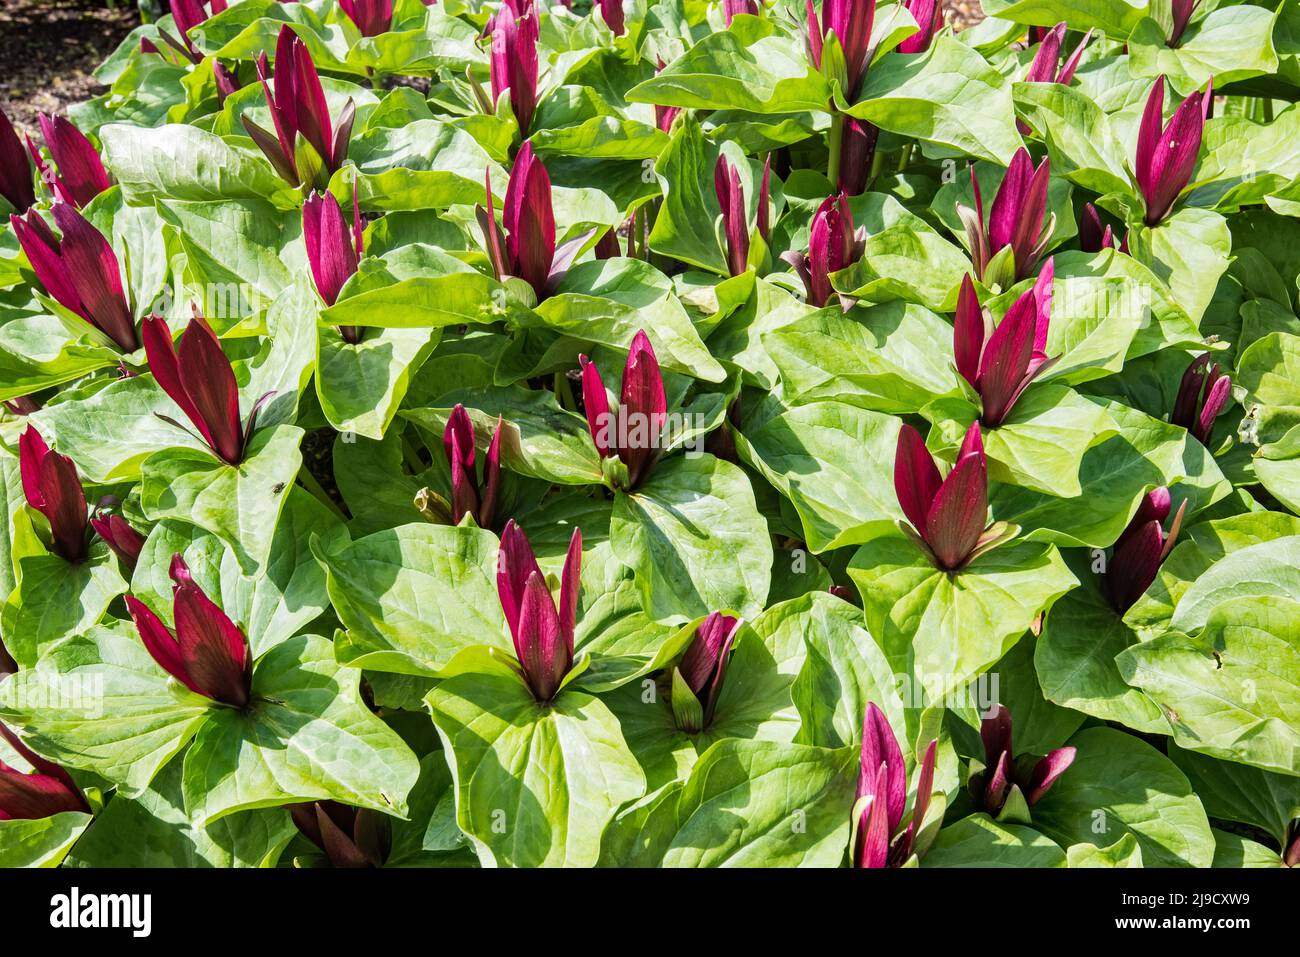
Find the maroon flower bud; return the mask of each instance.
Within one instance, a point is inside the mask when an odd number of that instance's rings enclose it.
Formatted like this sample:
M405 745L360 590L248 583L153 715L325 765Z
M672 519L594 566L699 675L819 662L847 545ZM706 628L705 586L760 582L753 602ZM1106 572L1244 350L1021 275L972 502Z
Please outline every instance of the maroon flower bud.
M393 15L393 0L339 0L339 6L364 37L373 37L386 33L391 27Z
M818 19L813 0L806 0L807 32L807 52L811 63L817 70L821 69L823 43L826 35L833 32L837 38L844 55L846 70L841 85L845 96L851 101L856 98L867 67L875 10L874 0L824 0L821 23Z
M0 110L0 194L19 214L24 213L36 201L31 164L21 142L7 115Z
M715 164L715 190L721 210L726 247L725 251L730 275L737 276L744 274L748 267L750 231L743 190L737 169L724 157L720 154Z
M490 77L493 108L503 92L509 90L511 107L523 136L528 136L537 102L538 70L537 46L539 31L537 15L531 10L514 16L508 8L504 8L491 21Z
M290 809L291 817L298 830L323 852L333 868L381 867L391 851L391 830L386 816L371 809L358 808L330 800L294 805Z
M937 739L930 742L920 768L912 814L905 830L901 828L906 808L908 784L905 763L895 735L882 711L873 703L869 703L864 716L856 805L861 804L853 845L854 866L860 868L902 867L910 858L932 796L937 749Z
M159 30L163 38L179 53L195 64L200 63L204 56L194 45L190 33L194 28L203 24L209 17L227 9L227 0L211 0L209 13L201 0L171 0L170 7L177 30L180 34L179 40L164 31Z
M537 701L545 704L553 698L572 665L574 652L574 634L579 594L582 538L580 529L575 528L562 573L560 601L558 610L526 536L511 519L502 533L497 570L498 591L501 605L511 633L523 676Z
M1066 22L1062 21L1045 33L1026 76L1027 82L1057 83L1068 86L1071 82L1083 54L1091 38L1092 30L1087 31L1081 41L1063 64L1058 65L1067 27Z
M4 401L5 408L12 414L18 416L28 416L41 409L40 402L32 395L17 397Z
M0 820L37 820L68 812L91 813L91 809L82 792L65 769L35 754L4 724L0 722L0 735L33 769L30 773L21 771L0 761Z
M149 608L133 596L125 596L126 604L146 649L162 668L192 691L221 703L242 709L249 703L251 691L252 659L247 640L242 631L195 583L181 555L175 554L169 571L173 582L173 610L175 629L174 635Z
M249 415L244 427L240 426L238 388L230 362L221 349L220 343L206 320L196 312L181 339L179 350L175 347L169 327L163 318L156 315L145 319L142 325L149 368L159 385L181 409L198 432L199 436L218 457L232 465L240 464L255 425L258 410L269 394L261 398ZM183 429L175 420L159 415L165 420Z
M46 517L50 527L54 552L70 563L80 563L87 555L87 506L75 464L67 456L51 451L35 427L29 425L19 438L20 474L25 497L31 507Z
M1011 247L1014 281L1030 276L1049 243L1055 224L1054 214L1045 221L1051 161L1045 157L1035 169L1027 149L1018 150L1000 184L985 228L985 216L980 187L972 164L970 173L976 206L973 210L959 203L956 208L966 231L971 256L978 276L985 279L990 264L1004 247Z
M10 222L38 280L52 299L108 336L125 352L133 352L139 347L133 318L127 302L117 258L106 238L68 202L55 203L52 213L63 238L58 239L33 208L24 219L11 214Z
M117 514L104 512L89 521L96 533L104 540L123 563L128 572L133 572L146 540L127 521Z
M552 207L550 178L543 164L534 154L530 143L525 143L517 155L511 170L500 226L496 223L494 203L490 183L486 183L487 208L477 207L476 212L490 261L498 279L513 276L524 279L531 285L539 300L545 299L563 276L590 234L574 237L557 248L555 220Z
M1005 528L987 525L987 468L978 421L967 430L953 469L943 478L917 429L907 424L901 426L896 453L894 483L898 501L910 525L902 528L941 570L957 571L1000 538Z
M1114 545L1110 562L1105 574L1104 587L1117 611L1122 615L1136 602L1153 582L1160 566L1176 543L1186 506L1186 499L1180 506L1168 532L1164 532L1163 523L1172 510L1172 501L1168 488L1158 487L1144 497L1137 511Z
M918 31L903 40L897 47L898 52L905 54L915 54L927 51L934 37L943 24L942 3L938 0L906 0L905 5L919 26Z
M600 11L602 18L616 36L622 36L625 32L625 18L622 0L596 0L596 6Z
M449 417L444 433L444 447L451 473L451 501L453 522L459 524L465 515L471 515L480 528L491 528L498 498L500 478L500 446L502 421L499 417L487 451L483 480L480 485L475 466L475 434L473 426L463 405L457 404Z
M762 8L758 0L723 0L723 11L726 24L730 26L735 16L742 14L758 16Z
M618 457L627 468L629 490L644 479L658 454L660 436L666 420L666 399L661 372L654 351L643 329L634 337L624 369L617 415L611 414L604 384L596 365L582 355L578 356L583 374L584 407L594 445L602 458Z
M1048 358L1045 351L1049 329L1054 273L1053 261L1048 259L1034 286L1015 301L995 329L991 328L991 319L985 316L969 276L963 278L954 325L954 356L957 370L980 395L982 404L982 423L994 429L1006 419L1021 395L1033 380L1052 366L1059 357Z
M847 195L842 192L837 196L825 199L814 215L810 230L808 253L788 252L781 257L793 266L804 283L808 303L819 308L826 306L834 293L830 280L831 274L846 268L860 257L865 236L855 231Z
M742 620L715 611L702 622L681 660L674 670L671 702L677 728L686 733L696 733L709 727L712 722L718 696L722 686L732 646Z
M111 187L111 182L97 151L87 138L65 117L52 117L41 113L39 120L43 138L58 169L57 175L46 168L39 154L29 142L29 148L43 179L57 198L78 207L86 205L95 197Z
M1079 224L1078 232L1080 249L1085 252L1095 253L1105 248L1116 248L1112 229L1108 223L1104 225L1096 208L1092 203L1086 203Z
M1167 41L1168 48L1177 48L1188 24L1197 7L1199 6L1200 0L1172 0L1172 21L1170 34Z
M859 195L864 191L872 165L880 128L868 122L845 115L841 143L838 187L840 191L848 195Z
M1212 79L1204 91L1194 92L1182 102L1167 125L1163 124L1165 78L1162 74L1155 82L1150 92L1139 128L1134 169L1139 187L1146 204L1145 224L1156 225L1167 216L1176 200L1189 181L1198 159L1204 127L1212 100Z
M356 193L354 189L351 229L344 220L341 208L332 194L311 194L303 204L303 232L311 270L317 291L327 305L333 305L346 281L357 271L359 261L363 255L363 233ZM360 328L355 326L339 326L340 333L347 342L355 344L360 341Z
M287 23L281 29L278 37L273 80L268 79L268 61L264 52L255 65L275 127L274 136L252 122L245 113L241 118L245 129L283 179L292 185L306 184L323 187L346 159L355 113L355 105L350 98L340 113L336 126L332 124L324 92L313 62L304 45Z
M1019 788L1028 806L1034 806L1073 762L1077 752L1074 747L1057 748L1035 762L1032 756L1023 756L1018 760L1013 748L1011 713L1000 703L982 718L981 735L985 751L985 769L972 776L968 785L976 807L994 816L1001 812L1013 788Z
M681 112L681 108L673 106L664 106L656 104L654 107L656 119L656 126L665 133L670 133L674 121ZM662 58L656 58L656 73L662 72L666 65Z
M1193 360L1183 375L1170 419L1171 423L1185 428L1199 441L1208 448L1215 421L1231 398L1231 378L1222 371L1218 362L1210 366L1211 354L1205 353Z

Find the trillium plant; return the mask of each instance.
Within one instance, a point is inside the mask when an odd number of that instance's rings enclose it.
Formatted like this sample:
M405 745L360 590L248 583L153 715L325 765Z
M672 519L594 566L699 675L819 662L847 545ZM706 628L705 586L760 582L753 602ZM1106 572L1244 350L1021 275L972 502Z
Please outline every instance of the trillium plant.
M1300 863L1300 311L1300 56L1294 3L987 1L978 26L937 0L593 0L173 0L107 57L93 98L41 115L0 99L0 867L89 867L1292 867Z

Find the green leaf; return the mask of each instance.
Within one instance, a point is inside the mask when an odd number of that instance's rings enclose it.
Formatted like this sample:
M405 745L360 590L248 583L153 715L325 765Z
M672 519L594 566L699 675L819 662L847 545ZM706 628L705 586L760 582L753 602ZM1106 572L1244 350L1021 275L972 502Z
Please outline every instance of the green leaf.
M141 506L150 519L175 518L192 523L213 533L231 547L245 573L252 573L266 564L279 515L302 461L299 447L304 431L293 425L279 425L254 432L242 463L233 467L206 450L178 447L165 449L150 456L141 466Z
M39 819L17 819L0 821L0 868L52 868L59 867L70 850L92 821L91 816L82 812L70 811Z
M109 626L92 628L53 647L33 669L23 670L0 684L0 719L23 729L32 748L58 764L95 772L115 784L128 796L138 795L208 718L213 703L169 678L146 650L131 623L115 622Z
M329 596L348 633L336 648L339 660L355 667L437 678L461 650L483 644L514 653L506 631L495 588L496 536L471 526L450 527L421 523L376 532L331 552L318 542L312 548L327 574Z
M1216 87L1257 76L1276 73L1278 62L1272 35L1279 14L1259 6L1243 4L1214 8L1203 18L1189 24L1176 49L1168 47L1165 27L1150 18L1144 19L1127 39L1131 68L1135 76L1152 77L1164 75L1178 95L1185 96L1204 86L1212 77Z
M205 826L235 812L327 799L405 817L407 795L419 775L418 761L401 739L366 707L359 690L360 671L337 664L330 641L308 634L277 645L255 662L251 706L242 712L227 708L214 710L185 755L182 783L186 810L193 822Z
M1220 760L1172 745L1168 752L1171 759L1188 777L1210 817L1252 825L1270 834L1281 848L1286 843L1291 822L1300 816L1300 778Z
M1073 497L1082 493L1079 476L1083 457L1089 449L1118 431L1105 406L1061 385L1047 382L1030 384L999 427L983 429L990 480L1009 483L1049 495ZM969 426L979 414L977 406L963 398L935 400L920 412L936 426L927 443L933 448L957 448Z
M298 202L297 191L279 179L268 162L258 152L236 146L229 141L193 126L173 124L152 128L113 122L97 131L103 146L105 163L112 171L130 202L147 202L158 197L199 201L260 198L270 199L280 209L292 209Z
M892 728L902 731L908 727L896 677L884 654L863 625L861 610L827 593L814 593L774 606L755 622L755 628L777 624L800 634L808 652L790 691L801 722L797 739L801 743L831 748L847 747L861 740L862 721L869 701L881 708Z
M1256 596L1220 601L1213 609L1196 639L1172 632L1128 648L1117 660L1126 681L1144 690L1162 707L1179 745L1233 761L1294 775L1300 774L1300 737L1290 720L1300 702L1300 601L1279 597Z
M298 832L286 811L277 809L246 812L217 821L205 829L192 824L184 810L181 788L182 770L181 761L168 764L149 787L134 801L120 795L111 800L73 850L66 863L75 867L170 867L201 868L274 867L282 850Z
M917 412L935 396L955 391L958 387L950 356L935 348L935 341L951 340L952 327L924 306L895 302L884 305L855 309L846 314L836 308L824 309L761 336L763 346L780 373L784 397L793 404L834 400L872 410L901 414Z
M255 657L296 634L330 607L324 571L312 555L311 541L314 537L323 551L345 544L347 535L338 518L307 491L295 487L290 490L264 569L254 577L243 576L237 558L220 539L187 523L169 518L158 523L148 536L132 578L131 591L166 622L172 622L173 584L169 574L172 555L182 554L196 582L246 634Z
M1022 142L1015 128L1010 83L978 53L953 37L941 33L923 55L884 57L866 74L857 102L850 106L836 89L836 107L859 119L870 121L884 130L1007 165Z
M1140 498L1157 485L1169 487L1176 503L1186 497L1190 515L1228 494L1229 486L1206 447L1184 430L1117 402L1108 402L1105 407L1120 432L1085 451L1078 468L1079 495L1069 496L1050 494L1014 485L1001 485L992 490L991 503L994 519L1009 521L1025 529L1027 538L1069 546L1104 547L1116 541L1137 507Z
M1035 618L1078 583L1054 547L1018 541L992 549L955 574L936 569L910 540L891 533L866 542L852 558L847 569L863 598L867 626L896 671L921 679L928 695L939 696L964 684L1000 659L1028 629Z
M1156 734L1168 733L1168 724L1158 706L1141 691L1125 682L1116 663L1116 656L1137 642L1137 636L1103 593L1098 575L1093 570L1095 559L1072 556L1069 564L1082 584L1057 602L1045 621L1034 650L1034 664L1046 698L1056 703L1104 720L1115 721L1137 731Z
M1067 856L1055 842L1032 828L1013 824L998 824L982 812L960 820L940 830L932 845L922 860L922 867L1027 868L1034 867L1064 867Z
M616 718L600 700L576 690L562 690L551 705L538 705L525 685L514 675L463 674L440 683L426 698L448 757L456 784L457 823L472 841L484 865L525 866L593 866L599 857L601 833L620 805L643 794L646 780L624 741Z
M679 456L660 461L647 480L631 493L617 492L609 534L617 557L636 571L651 615L661 618L676 614L695 616L726 608L752 618L763 606L769 589L772 555L766 524L757 510L749 482L738 467L708 455Z
M387 212L404 210L443 209L452 205L482 203L484 199L484 171L497 165L473 136L451 124L432 119L417 119L397 127L371 129L354 138L348 149L357 169L337 171L331 180L330 191L340 200L351 200L354 177L359 203L367 209Z
M9 652L18 663L30 668L50 646L68 635L78 633L100 621L112 600L125 591L127 586L118 569L117 561L104 544L97 542L91 546L89 557L79 564L71 564L56 554L36 554L18 558L16 565L19 582L0 609L0 633Z
M1133 833L1127 833L1112 845L1104 848L1085 843L1071 845L1067 850L1068 866L1072 868L1139 868L1143 866L1141 849Z
M850 836L850 820L858 771L857 748L832 750L801 745L731 739L716 743L700 758L680 795L676 814L678 827L662 863L670 867L834 867L842 863Z
M1054 83L1015 82L1013 86L1015 103L1025 120L1043 139L1050 159L1052 173L1099 194L1131 192L1123 145L1113 129L1106 112L1081 89Z
M1135 3L1130 0L983 0L984 12L988 16L1049 28L1061 20L1067 20L1073 30L1084 30L1094 28L1117 40L1125 40L1148 11L1148 0L1139 0Z
M1145 866L1151 867L1209 867L1214 853L1214 842L1204 810L1185 777L1165 756L1136 737L1103 726L1081 730L1069 743L1078 749L1074 763L1033 808L1034 827L1064 846L1084 843L1105 849L1131 832L1140 848Z
M428 329L384 329L368 331L356 345L346 342L337 330L327 327L319 330L316 365L317 393L324 413L332 426L340 432L353 432L367 438L378 439L382 437L403 399L411 377L437 345L438 334Z
M498 417L502 417L501 463L504 468L525 475L564 485L604 484L603 471L585 419L560 407L551 393L515 386L503 388L483 388L455 390L438 397L438 407L403 410L402 416L440 437L454 404L462 403L466 406L477 434L492 434Z
M1133 258L1145 265L1166 284L1194 322L1199 322L1213 296L1217 283L1229 265L1231 238L1226 221L1216 212L1184 206L1155 227L1134 226L1128 235Z
M835 402L819 402L804 406L798 406L766 420L756 428L735 432L737 447L743 457L789 500L799 515L807 545L815 553L860 542L889 529L903 516L891 483L899 423L894 417Z
M186 431L160 419L159 413L176 419L178 409L151 377L134 376L115 381L96 392L74 402L60 403L41 410L32 419L44 437L76 462L81 473L92 482L101 483L134 480L139 477L141 464L153 453L174 446L183 446L198 451L207 447Z
M796 38L777 34L771 20L756 18L733 23L731 28L704 36L658 74L627 91L626 100L701 109L734 109L757 114L780 114L825 109L830 94L824 79L812 69Z
M854 224L866 228L867 236L862 256L846 269L834 275L832 282L836 289L862 301L878 303L900 298L942 312L970 265L961 250L943 237L923 219L907 209L893 197L882 193L866 193L850 201ZM872 325L878 322L877 313L872 313Z

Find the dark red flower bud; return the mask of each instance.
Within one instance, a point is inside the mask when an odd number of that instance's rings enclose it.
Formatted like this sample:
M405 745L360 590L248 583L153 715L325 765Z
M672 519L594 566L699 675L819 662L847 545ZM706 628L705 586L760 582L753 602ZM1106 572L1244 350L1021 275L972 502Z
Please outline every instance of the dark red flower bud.
M1153 490L1143 498L1136 513L1115 543L1103 585L1121 616L1139 599L1155 579L1160 566L1176 543L1187 502L1181 504L1168 532L1164 532L1163 523L1173 507L1169 489L1161 487Z
M884 714L874 703L869 703L864 716L856 804L867 798L857 822L853 853L855 868L901 867L911 857L916 837L924 821L933 791L933 780L937 751L937 740L931 741L921 764L912 814L906 829L900 830L906 808L908 784L904 759L895 734Z
M1212 79L1204 91L1194 92L1182 102L1166 126L1163 121L1165 79L1163 75L1157 78L1150 92L1139 128L1134 169L1139 187L1146 204L1145 224L1154 226L1167 216L1181 192L1187 185L1198 160L1204 127L1212 100Z
M0 195L21 215L36 201L32 171L28 156L11 122L4 112L0 110Z
M159 385L182 410L211 450L228 464L235 465L241 463L247 442L254 429L259 403L250 414L244 428L240 426L238 388L230 362L225 355L215 334L204 318L196 313L181 338L179 350L174 345L169 327L163 318L156 315L145 319L142 325L149 367Z
M1193 360L1183 375L1170 418L1171 423L1185 428L1199 441L1208 447L1216 418L1231 399L1231 378L1222 371L1218 363L1211 364L1211 353L1204 353Z
M473 425L463 405L457 404L449 417L444 433L444 447L451 473L451 501L453 521L458 524L466 514L470 514L481 528L492 528L500 481L500 446L502 422L499 418L488 448L481 487L475 465L475 433Z
M38 280L52 299L108 336L125 352L134 352L138 347L135 325L125 294L117 258L106 238L68 202L58 202L51 211L62 236L59 240L33 208L25 218L11 215L10 222Z
M29 505L45 516L50 526L54 552L69 562L79 564L87 555L87 506L75 464L66 456L50 450L35 427L29 425L19 439L20 471L24 494Z
M133 571L145 543L145 538L124 519L116 514L107 513L91 518L90 523L95 531L121 560L129 572Z
M298 830L324 852L331 866L337 868L381 867L385 862L391 849L391 830L386 816L372 809L358 808L330 800L294 805L290 809L291 817Z
M978 421L968 429L953 468L946 478L941 478L939 471L919 432L907 423L901 427L897 444L894 479L898 501L918 539L928 550L937 567L947 570L958 570L968 562L977 548L986 542L988 497L987 488L987 468Z
M584 356L579 357L583 372L584 408L595 447L603 459L617 455L628 468L628 488L634 488L645 476L659 452L660 438L666 419L666 399L661 372L653 349L644 331L639 331L633 340L623 374L620 400L617 415L611 415L604 384L596 365Z
M4 724L0 722L0 735L33 769L30 773L21 771L0 761L0 820L36 820L71 811L89 813L91 809L80 789L65 769L41 757L31 750Z
M126 604L146 648L161 667L193 692L240 709L248 704L251 692L252 659L247 640L242 631L194 582L182 557L177 553L172 559L170 573L173 583L173 609L175 628L174 635L149 608L133 596L125 596Z
M678 729L687 733L696 733L709 727L712 722L718 696L721 690L732 646L742 621L715 611L702 622L675 671L672 695L672 706Z
M544 703L552 699L572 666L574 651L574 634L579 594L582 539L580 529L575 528L562 573L560 601L558 610L526 536L511 519L502 533L497 570L498 590L501 606L511 633L523 676L537 701Z

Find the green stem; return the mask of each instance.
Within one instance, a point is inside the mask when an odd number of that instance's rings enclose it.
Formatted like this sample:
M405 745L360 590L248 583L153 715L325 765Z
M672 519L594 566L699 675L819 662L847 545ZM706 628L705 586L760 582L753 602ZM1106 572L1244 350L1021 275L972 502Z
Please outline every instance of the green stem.
M561 407L572 412L576 412L576 403L568 377L565 372L556 372L554 376L554 391Z
M867 182L869 186L874 183L882 170L884 165L884 153L880 151L873 152L871 167L868 176Z
M1273 100L1269 97L1265 97L1263 100L1263 118L1265 122L1272 122L1274 118L1274 113Z
M898 172L904 172L909 167L915 143L908 143L903 148L901 154L898 168Z
M343 521L347 522L347 517L339 507L328 494L304 464L300 469L297 477L304 488Z
M838 187L844 125L845 119L843 114L836 112L833 117L832 123L828 138L828 151L829 151L827 176L834 190Z
M424 471L425 467L422 462L417 451L408 437L403 435L402 444L404 463L413 475L417 475Z

